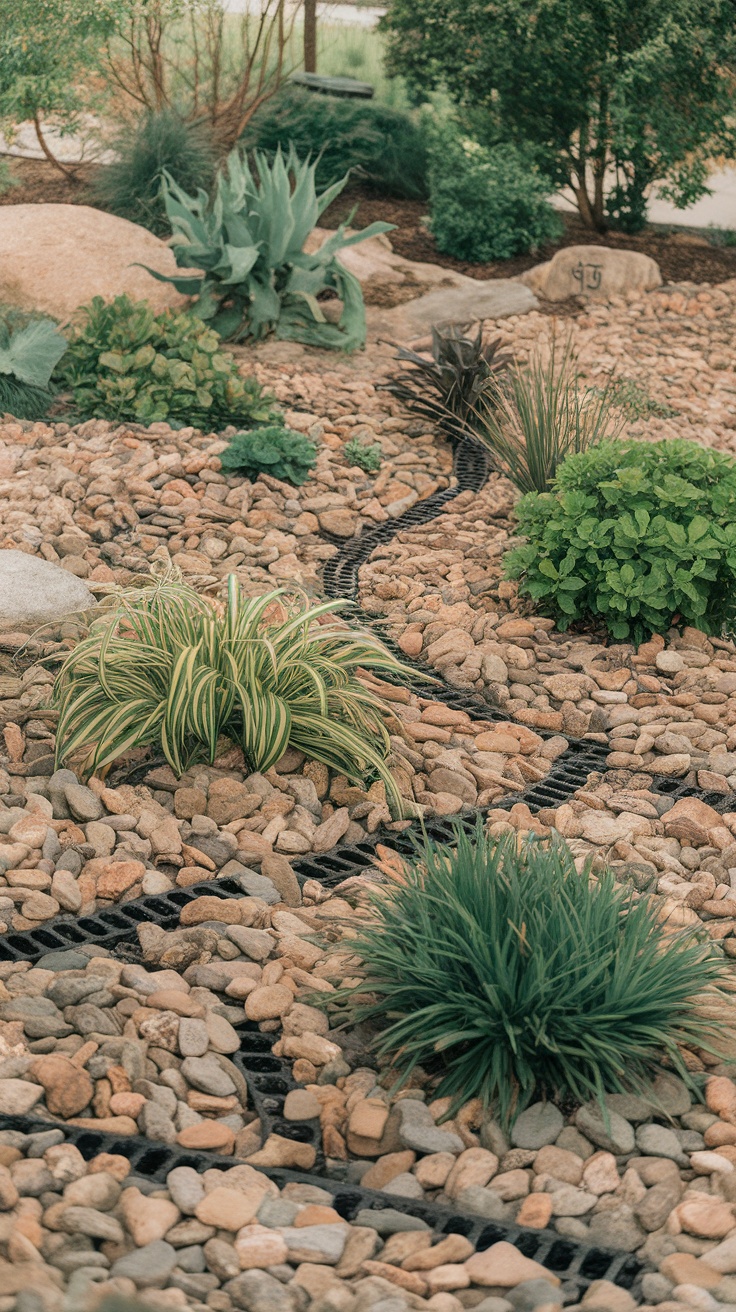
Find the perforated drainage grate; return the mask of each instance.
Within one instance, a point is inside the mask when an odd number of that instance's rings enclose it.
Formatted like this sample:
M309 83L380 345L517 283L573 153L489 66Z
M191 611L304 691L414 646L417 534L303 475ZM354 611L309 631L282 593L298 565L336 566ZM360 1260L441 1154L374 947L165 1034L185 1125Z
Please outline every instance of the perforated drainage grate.
M530 1230L515 1225L489 1221L481 1216L419 1200L407 1199L342 1182L326 1174L296 1172L279 1168L257 1167L281 1188L290 1182L317 1186L332 1194L334 1209L347 1221L373 1225L381 1232L381 1212L415 1217L424 1222L438 1237L453 1233L465 1235L479 1252L502 1240L513 1244L522 1254L543 1264L563 1281L574 1284L580 1295L593 1280L608 1280L637 1295L641 1274L650 1268L633 1255L578 1243L549 1230ZM131 1164L133 1176L164 1184L169 1171L186 1165L200 1173L212 1168L227 1169L235 1164L235 1158L211 1152L196 1152L134 1136L116 1136L32 1117L0 1117L0 1128L29 1136L45 1135L56 1129L75 1144L86 1161L103 1152L127 1157Z

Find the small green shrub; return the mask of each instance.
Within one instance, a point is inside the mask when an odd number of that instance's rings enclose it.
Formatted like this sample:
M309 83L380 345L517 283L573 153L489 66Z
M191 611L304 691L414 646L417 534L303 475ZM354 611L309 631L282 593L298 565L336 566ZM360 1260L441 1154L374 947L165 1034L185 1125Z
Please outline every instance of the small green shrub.
M229 447L219 456L224 470L241 472L250 479L256 479L259 473L265 472L278 479L300 486L305 482L316 460L316 445L301 434L281 426L269 425L252 431L237 434L232 438Z
M354 437L346 443L342 453L347 462L358 467L367 473L374 473L380 468L382 451L380 443L364 443Z
M614 638L639 642L653 632L665 634L673 623L689 624L707 633L717 633L736 619L736 461L731 457L687 441L669 440L655 443L611 441L564 460L550 493L526 495L517 506L520 533L527 541L507 555L506 576L521 580L521 590L566 629L574 620L603 621Z
M713 947L691 932L670 935L658 920L656 902L616 885L610 870L591 879L588 869L578 874L570 848L558 838L548 846L532 838L519 847L516 834L488 837L480 820L474 834L457 831L455 848L426 841L401 880L371 896L372 917L341 946L362 958L365 979L355 988L331 994L329 1005L342 1004L351 1021L370 1021L380 1026L375 1045L380 1058L391 1058L400 1082L405 1083L417 1066L441 1077L436 1093L459 1105L477 1097L497 1110L504 1123L538 1096L569 1097L579 1100L640 1088L665 1056L684 1074L679 1044L707 1045L715 1027L694 1014L694 998L718 979L723 968Z
M452 127L436 131L430 150L430 229L440 251L457 259L477 263L506 259L538 249L543 244L559 238L563 231L562 220L549 203L551 185L525 154L509 143L487 149L476 142L459 136Z
M496 469L507 476L522 493L547 491L562 461L571 453L580 452L607 437L613 436L622 423L610 404L610 389L583 388L569 338L561 353L554 338L547 359L535 353L527 365L514 365L495 388L485 389L468 420L468 425L489 451Z
M67 341L51 319L15 314L11 309L7 314L0 315L0 413L9 413L18 418L33 420L42 418L47 412L53 398L50 382L53 371L67 348Z
M393 377L386 387L407 409L436 424L450 437L465 437L472 416L484 396L495 399L498 376L511 365L512 356L501 349L501 337L484 344L481 327L474 338L465 338L456 326L445 329L433 327L431 357L400 346L396 347L398 361L411 367Z
M348 237L344 223L316 251L306 254L303 247L326 207L341 193L347 178L317 195L314 163L299 160L292 148L285 158L279 149L272 160L256 151L253 169L237 150L229 155L226 168L220 170L212 197L201 191L191 197L164 172L164 201L174 233L174 252L178 266L203 272L186 277L168 276L148 270L156 279L172 283L179 291L197 298L194 312L225 339L261 338L273 332L279 338L346 350L361 349L365 342L365 310L360 282L335 258L340 250L393 227L380 221ZM320 307L319 294L332 290L343 303L339 322L329 322Z
M262 106L250 122L242 140L244 147L274 153L279 147L286 152L291 145L301 157L316 156L316 181L319 186L330 186L352 170L352 179L373 187L384 195L411 198L424 198L428 195L426 142L423 132L412 116L379 103L318 94L288 84Z
M101 769L135 748L151 746L163 753L177 777L194 761L214 762L221 734L240 745L250 770L267 771L290 745L356 781L375 773L395 799L399 796L386 762L391 743L383 719L386 707L361 684L355 674L360 667L400 673L405 670L373 636L319 621L345 604L336 600L309 608L305 599L287 603L282 589L251 599L244 598L234 575L229 576L226 606L218 605L168 576L146 591L119 597L115 605L93 622L89 636L75 647L61 668L53 694L60 713L57 734L57 761L79 758L86 773Z
M164 168L185 191L210 186L215 168L215 155L210 141L202 127L186 123L171 109L145 113L138 122L123 129L112 144L117 156L116 160L100 169L90 188L92 202L111 212L143 226L159 235L167 235L170 229L161 192L161 184Z
M71 391L73 408L80 419L97 418L145 423L166 421L175 426L191 425L212 430L239 423L263 423L274 417L271 397L265 394L254 378L242 378L232 355L222 351L219 336L191 314L166 311L156 315L147 302L135 302L121 295L109 303L98 297L80 311L60 373L61 383Z

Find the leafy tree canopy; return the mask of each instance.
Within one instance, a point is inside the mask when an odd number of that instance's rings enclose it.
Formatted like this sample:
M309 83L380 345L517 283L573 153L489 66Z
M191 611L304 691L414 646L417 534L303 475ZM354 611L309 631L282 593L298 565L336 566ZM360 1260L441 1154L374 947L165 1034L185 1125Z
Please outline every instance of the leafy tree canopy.
M645 221L647 195L654 182L661 182L673 203L684 206L706 193L709 157L736 150L736 0L421 0L393 0L383 24L388 35L390 71L404 75L418 92L445 85L480 135L491 141L507 139L530 142L541 166L559 184L572 187L582 217L589 226L604 229L608 220L633 230Z

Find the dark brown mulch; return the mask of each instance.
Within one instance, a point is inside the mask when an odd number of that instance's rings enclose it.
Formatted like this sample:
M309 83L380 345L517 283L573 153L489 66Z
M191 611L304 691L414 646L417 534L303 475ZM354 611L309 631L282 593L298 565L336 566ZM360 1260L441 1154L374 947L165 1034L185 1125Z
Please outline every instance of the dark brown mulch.
M74 166L75 179L70 179L45 160L33 160L10 158L9 162L11 175L16 183L0 194L0 205L47 203L80 204L90 204L86 186L100 166L92 164Z
M565 235L561 241L543 245L537 253L485 264L471 264L440 253L431 235L421 221L428 211L427 202L378 197L374 192L356 187L345 192L326 210L321 222L328 226L336 226L347 217L354 206L358 206L353 224L361 227L380 219L395 224L397 229L388 235L396 253L409 259L437 264L478 279L512 277L551 257L562 247L580 244L603 245L639 251L652 257L658 263L665 283L719 283L736 277L736 249L711 245L706 238L686 233L668 233L653 229L637 235L614 233L597 234L587 229L575 215L564 215Z
M437 264L478 279L513 277L554 254L561 247L577 244L597 244L636 250L649 255L658 263L665 282L719 283L736 277L736 247L716 247L703 237L682 232L670 233L652 229L636 236L614 233L596 234L585 228L575 215L565 215L565 237L558 243L545 244L536 254L485 264L472 264L454 259L438 251L433 239L421 221L428 208L426 202L380 197L373 191L356 186L348 189L325 212L322 221L326 226L337 226L358 205L354 223L361 227L380 219L397 226L389 236L394 250L405 258ZM76 181L70 180L45 161L13 159L10 164L12 173L18 184L0 194L0 204L45 203L90 204L87 187L99 165L87 164L76 168Z

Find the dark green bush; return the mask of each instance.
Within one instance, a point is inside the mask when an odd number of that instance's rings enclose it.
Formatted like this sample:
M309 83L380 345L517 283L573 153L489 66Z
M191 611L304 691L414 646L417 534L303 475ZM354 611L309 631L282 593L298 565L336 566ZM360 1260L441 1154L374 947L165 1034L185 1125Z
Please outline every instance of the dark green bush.
M112 144L118 159L100 169L90 188L91 200L102 208L147 228L159 235L170 234L170 227L161 193L161 181L164 168L184 190L208 189L211 185L216 161L213 148L205 129L184 122L173 110L146 113L136 124L124 128Z
M69 347L58 372L62 385L71 392L74 411L80 419L101 418L148 423L166 421L175 426L193 425L209 431L240 423L264 423L274 417L273 398L264 393L254 378L242 378L232 355L222 350L219 335L191 314L166 311L156 315L146 301L134 302L122 295L109 303L98 297L82 310L71 335Z
M385 194L410 198L424 198L428 194L426 145L423 130L409 114L376 103L318 94L288 85L261 107L249 124L241 141L246 148L275 152L280 145L285 153L292 142L300 156L319 156L316 177L319 186L324 187L336 182L353 168L353 181L362 181Z
M301 434L279 425L272 425L237 434L233 437L229 447L219 456L224 470L242 473L253 480L262 472L267 473L276 478L300 486L305 482L316 459L316 445Z
M550 181L541 175L529 158L513 145L505 144L486 149L477 142L463 138L450 126L435 132L430 149L430 229L440 251L461 260L478 263L506 259L538 249L543 243L557 239L563 232L562 220L549 203Z
M521 590L556 620L563 631L574 621L602 619L613 637L638 642L653 632L665 633L673 623L689 624L711 634L736 620L736 460L688 441L670 440L654 443L610 441L569 457L560 466L551 492L528 494L517 505L519 532L527 541L507 555L506 577L522 580Z
M533 838L517 849L517 834L489 838L480 821L473 836L458 830L456 849L426 841L400 883L372 894L373 916L344 946L363 959L365 978L359 986L329 996L354 1020L369 1020L380 1026L375 1045L380 1058L390 1058L402 1083L417 1066L441 1077L435 1096L451 1096L456 1106L477 1096L504 1120L541 1095L579 1099L640 1088L665 1056L682 1072L679 1043L706 1045L718 1032L693 1012L693 999L723 971L714 948L691 932L669 935L659 921L655 902L616 885L610 870L592 878L576 870L572 853L559 837L549 846Z

